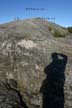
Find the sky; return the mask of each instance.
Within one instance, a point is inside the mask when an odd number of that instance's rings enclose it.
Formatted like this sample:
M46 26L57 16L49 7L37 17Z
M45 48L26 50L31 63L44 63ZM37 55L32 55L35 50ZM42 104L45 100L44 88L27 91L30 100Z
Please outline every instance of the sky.
M65 27L72 26L72 0L0 0L0 24L3 23L9 22L15 20L15 18L19 17L20 20L23 19L33 18L38 17L48 18L49 21L54 22L60 25ZM54 18L56 19L51 19Z

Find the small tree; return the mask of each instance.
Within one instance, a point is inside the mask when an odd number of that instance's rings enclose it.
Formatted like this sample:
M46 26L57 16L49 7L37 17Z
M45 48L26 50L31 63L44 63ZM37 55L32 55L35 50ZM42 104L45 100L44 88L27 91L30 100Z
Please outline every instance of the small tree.
M65 34L60 33L58 30L55 30L53 34L55 38L56 37L65 37Z
M18 22L19 18L19 17L17 17L16 19Z
M14 21L19 21L20 19L21 18L18 17L14 18Z
M49 29L47 30L52 31L52 28L50 27L47 28Z
M69 27L67 28L69 33L72 33L72 27Z

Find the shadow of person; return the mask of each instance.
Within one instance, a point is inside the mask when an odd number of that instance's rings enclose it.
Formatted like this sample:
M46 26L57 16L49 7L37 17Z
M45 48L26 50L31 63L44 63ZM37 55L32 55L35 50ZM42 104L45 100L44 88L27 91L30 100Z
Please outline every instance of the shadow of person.
M53 53L52 56L52 61L49 65L45 67L44 71L47 75L46 79L44 80L40 90L41 93L43 93L43 108L64 108L64 89L65 75L64 73L67 61L67 56L63 54L57 53Z

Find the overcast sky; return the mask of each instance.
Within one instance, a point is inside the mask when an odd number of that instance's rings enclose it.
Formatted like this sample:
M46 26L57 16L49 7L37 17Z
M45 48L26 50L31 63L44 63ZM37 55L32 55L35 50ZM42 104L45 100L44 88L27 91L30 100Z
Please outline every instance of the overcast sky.
M50 19L48 19L53 22L54 22L63 26L72 26L72 0L0 0L0 23L3 23L8 22L14 20L14 18L18 16L21 19L32 18L37 17L41 17L50 18ZM55 19L51 19L53 17L56 19L54 20Z

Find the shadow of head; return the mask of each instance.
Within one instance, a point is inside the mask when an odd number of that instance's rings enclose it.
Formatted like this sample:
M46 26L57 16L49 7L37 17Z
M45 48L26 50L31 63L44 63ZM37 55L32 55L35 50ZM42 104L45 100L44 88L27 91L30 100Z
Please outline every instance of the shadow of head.
M52 57L53 60L57 60L58 58L58 54L56 53L52 53L51 57Z
M52 52L51 59L52 57L52 62L44 68L44 71L46 74L51 73L57 73L58 72L63 73L65 70L66 65L67 61L67 56L63 54L54 52L53 54Z

